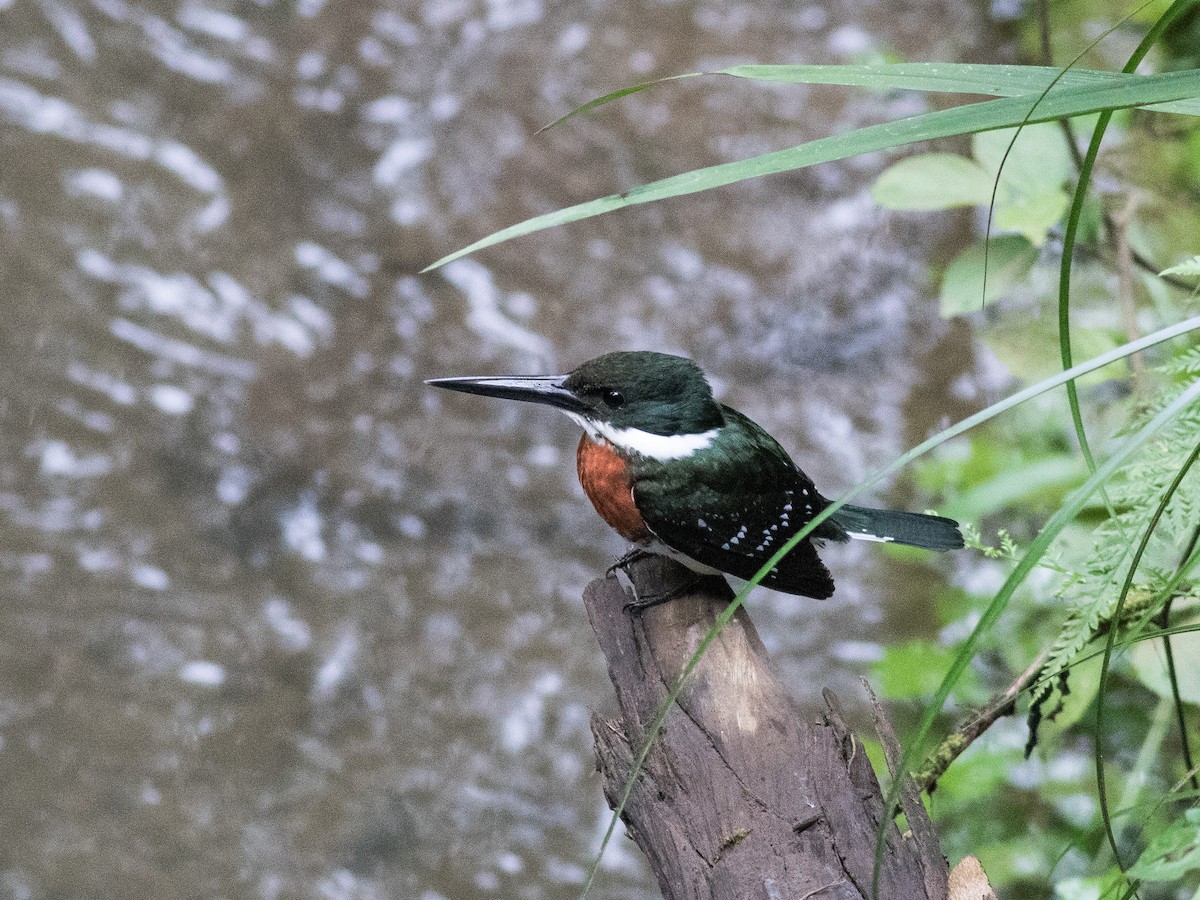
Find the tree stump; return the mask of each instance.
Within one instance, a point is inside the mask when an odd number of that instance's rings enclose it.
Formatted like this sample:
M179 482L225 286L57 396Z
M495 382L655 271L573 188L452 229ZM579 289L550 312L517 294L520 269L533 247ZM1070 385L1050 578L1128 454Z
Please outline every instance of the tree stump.
M842 719L835 700L827 694L828 709L813 721L804 721L770 668L767 654L744 607L711 644L666 718L621 816L631 836L647 856L666 900L689 898L862 900L871 897L877 828L884 812L879 784L861 746ZM632 563L626 570L640 597L683 589L676 598L640 612L624 610L630 596L615 574L592 582L585 592L585 603L615 686L620 714L613 718L594 715L592 727L608 803L616 807L650 722L715 618L734 596L722 577L701 578L665 558L652 557ZM948 870L931 828L912 828L923 840L904 837L889 823L877 895L882 900L946 900ZM929 822L918 800L919 813L905 804L907 814Z

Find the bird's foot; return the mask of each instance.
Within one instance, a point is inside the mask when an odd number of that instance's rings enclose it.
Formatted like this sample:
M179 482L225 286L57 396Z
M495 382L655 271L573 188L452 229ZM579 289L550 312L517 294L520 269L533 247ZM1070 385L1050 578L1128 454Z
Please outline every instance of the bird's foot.
M695 577L667 591L641 596L628 572L628 566L639 560L658 555L645 547L634 544L606 570L606 577L616 575L626 592L631 598L624 604L623 609L632 615L684 595L697 588L705 576L697 573Z
M702 581L703 576L698 576L665 592L643 596L639 595L635 587L631 583L629 589L633 597L624 604L623 609L631 615L640 614L647 609L680 597L696 589Z
M627 566L636 561L654 555L649 551L644 548L637 545L633 545L620 557L611 565L607 569L605 575L608 577L618 570L627 568Z

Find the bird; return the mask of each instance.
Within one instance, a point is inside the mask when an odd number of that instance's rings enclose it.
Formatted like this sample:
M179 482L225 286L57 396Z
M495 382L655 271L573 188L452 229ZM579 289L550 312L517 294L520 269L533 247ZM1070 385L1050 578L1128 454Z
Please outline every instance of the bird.
M702 369L687 357L651 351L615 351L590 359L565 375L433 378L425 383L446 390L546 405L562 411L583 429L576 455L578 479L601 519L633 545L616 566L646 554L670 557L699 575L727 574L748 581L799 530L831 503L768 432L739 411L718 402ZM960 549L964 545L957 521L939 516L846 504L829 516L770 569L760 583L781 592L822 600L834 593L834 579L816 552L823 542L856 540L900 544L937 551ZM661 596L630 605L645 606L670 598Z

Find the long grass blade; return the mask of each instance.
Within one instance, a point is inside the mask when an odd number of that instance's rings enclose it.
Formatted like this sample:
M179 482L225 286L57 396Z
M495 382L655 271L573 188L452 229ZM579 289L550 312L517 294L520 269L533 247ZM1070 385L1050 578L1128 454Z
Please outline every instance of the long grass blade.
M1109 71L1040 66L933 63L900 63L890 64L830 66L814 65L741 65L717 71L713 73L766 82L852 86L886 91L900 90L1008 97L1039 94L1051 86L1061 89L1094 85L1136 81L1137 76ZM1200 99L1187 99L1154 106L1157 111L1200 116Z
M1185 768L1188 773L1187 780L1194 790L1200 791L1200 781L1193 758L1184 710L1179 691L1170 635L1163 636L1165 654L1176 704L1177 722L1180 732L1181 752ZM1181 578L1181 574L1192 558L1200 541L1200 522L1193 530L1189 543L1181 556L1181 562L1175 576ZM1169 596L1166 603L1163 625L1164 629L1168 628L1171 599Z
M1064 369L1070 368L1073 363L1070 333L1070 297L1072 266L1078 231L1092 173L1104 135L1114 113L1106 110L1100 113L1082 162L1065 225L1059 277L1058 325L1061 361ZM1122 71L1127 75L1134 71L1166 28L1187 8L1195 4L1196 0L1176 0L1149 30L1127 61ZM1096 466L1084 424L1075 381L1067 381L1066 390L1073 424L1081 452L1090 471L1095 471ZM1106 495L1105 501L1113 514Z
M1039 94L1055 83L1063 88L1136 81L1137 77L1120 72L1080 69L1065 71L1060 67L958 63L917 63L852 65L778 65L746 64L708 72L692 72L663 77L626 87L590 100L538 130L538 134L624 97L677 80L706 76L729 76L747 80L770 83L828 85L858 87L878 91L910 90L923 92L1008 97ZM1200 99L1186 99L1154 105L1156 111L1200 116Z
M520 236L635 205L681 196L750 179L862 154L958 134L978 132L1120 108L1128 108L1200 96L1200 69L1143 76L1116 84L1098 84L1050 92L1042 102L1034 116L1028 117L1031 97L1016 97L985 101L910 117L808 142L795 147L676 175L612 195L534 217L496 232L429 265L426 272L474 252Z
M540 128L535 134L539 134L563 124L569 120L589 112L603 105L659 85L678 80L702 76L708 73L698 72L693 72L664 77L626 87L601 96L582 104L558 119ZM1200 104L1196 105L1200 112Z

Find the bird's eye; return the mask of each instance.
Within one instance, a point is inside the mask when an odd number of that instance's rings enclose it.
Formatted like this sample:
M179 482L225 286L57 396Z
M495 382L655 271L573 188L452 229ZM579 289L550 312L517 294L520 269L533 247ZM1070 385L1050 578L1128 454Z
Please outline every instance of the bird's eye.
M623 406L625 399L621 391L615 390L607 390L604 394L604 401L609 407L614 409Z

